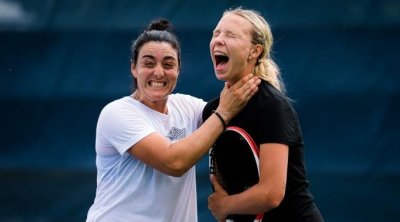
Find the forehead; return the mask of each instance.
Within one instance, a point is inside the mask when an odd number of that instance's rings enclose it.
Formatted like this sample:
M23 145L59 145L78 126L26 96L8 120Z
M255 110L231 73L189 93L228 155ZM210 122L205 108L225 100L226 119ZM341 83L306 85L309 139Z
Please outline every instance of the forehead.
M252 25L249 21L242 17L238 15L231 13L226 13L220 20L215 29L216 30L223 31L227 31L235 33L251 34L252 26Z
M171 44L166 42L150 41L152 42L148 42L143 45L139 52L139 59L143 57L151 57L161 59L168 58L172 58L177 59L177 50L173 48Z

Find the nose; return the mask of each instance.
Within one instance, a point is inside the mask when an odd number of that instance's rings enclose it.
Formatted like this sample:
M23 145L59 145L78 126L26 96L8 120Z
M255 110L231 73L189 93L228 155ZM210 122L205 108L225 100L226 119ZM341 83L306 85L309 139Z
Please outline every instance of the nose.
M212 37L211 42L211 44L216 45L223 45L225 44L224 39L222 34L220 34L217 36Z
M162 77L164 74L164 70L161 64L157 64L154 69L154 75L157 77Z

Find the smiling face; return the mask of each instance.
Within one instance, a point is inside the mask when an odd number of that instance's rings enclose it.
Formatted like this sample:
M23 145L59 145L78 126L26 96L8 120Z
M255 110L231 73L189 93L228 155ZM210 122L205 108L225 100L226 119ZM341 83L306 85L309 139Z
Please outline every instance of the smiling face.
M149 107L161 112L165 112L165 107L169 94L171 94L176 85L179 72L179 65L177 52L170 44L166 42L151 41L144 44L138 54L137 63L131 65L131 71L137 81L136 96L140 101Z
M231 13L226 13L220 20L213 32L212 38L210 42L210 52L215 72L217 79L226 81L230 84L233 84L244 76L252 72L256 60L259 53L256 46L251 42L252 36L252 24L242 17Z

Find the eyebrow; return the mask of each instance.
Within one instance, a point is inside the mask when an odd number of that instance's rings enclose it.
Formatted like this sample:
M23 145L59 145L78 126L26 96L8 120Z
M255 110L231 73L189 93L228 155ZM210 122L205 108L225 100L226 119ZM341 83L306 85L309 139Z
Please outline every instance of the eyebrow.
M217 29L219 28L215 29L214 28L213 33L222 33L223 32L227 34L228 35L238 35L236 33L230 30L227 30L221 31L221 29Z
M232 31L229 30L225 32L227 33L225 34L230 35L235 35L237 34Z
M143 55L142 58L146 58L153 59L154 61L155 57L151 55Z
M171 56L165 56L164 58L163 56L163 61L168 60L172 60L176 61L177 59L175 57ZM153 60L157 59L152 55L143 55L142 58L148 58Z
M175 57L171 56L166 56L162 59L165 60L177 60Z

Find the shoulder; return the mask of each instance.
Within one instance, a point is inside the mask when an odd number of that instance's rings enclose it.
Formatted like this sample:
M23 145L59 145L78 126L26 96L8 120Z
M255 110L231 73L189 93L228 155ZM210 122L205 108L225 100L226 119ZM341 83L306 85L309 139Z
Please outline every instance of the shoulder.
M173 94L169 95L168 102L169 106L177 107L175 108L178 110L183 110L181 111L187 110L185 111L192 110L199 111L201 112L206 104L207 103L203 100L199 98L190 95L177 93L178 94Z
M169 95L169 100L174 101L178 101L195 102L201 102L205 103L204 100L201 99L187 94L176 93L174 94Z
M284 94L268 83L263 81L256 95L252 99L249 103L251 104L248 109L252 113L258 114L258 116L262 116L262 118L269 118L274 121L282 118L287 120L296 121L297 119L297 114L292 104L292 101Z
M278 90L270 84L265 81L263 81L259 88L259 92L255 95L255 99L254 99L256 103L265 107L270 107L268 108L275 107L283 107L290 108L292 107L292 103L290 99L284 94Z
M126 122L128 118L129 119L143 118L146 114L148 112L146 108L142 108L145 106L128 96L117 99L111 102L104 106L104 107L101 111L98 120L100 122Z
M132 99L128 96L126 96L121 98L110 102L102 108L101 114L113 112L121 111L133 105Z

